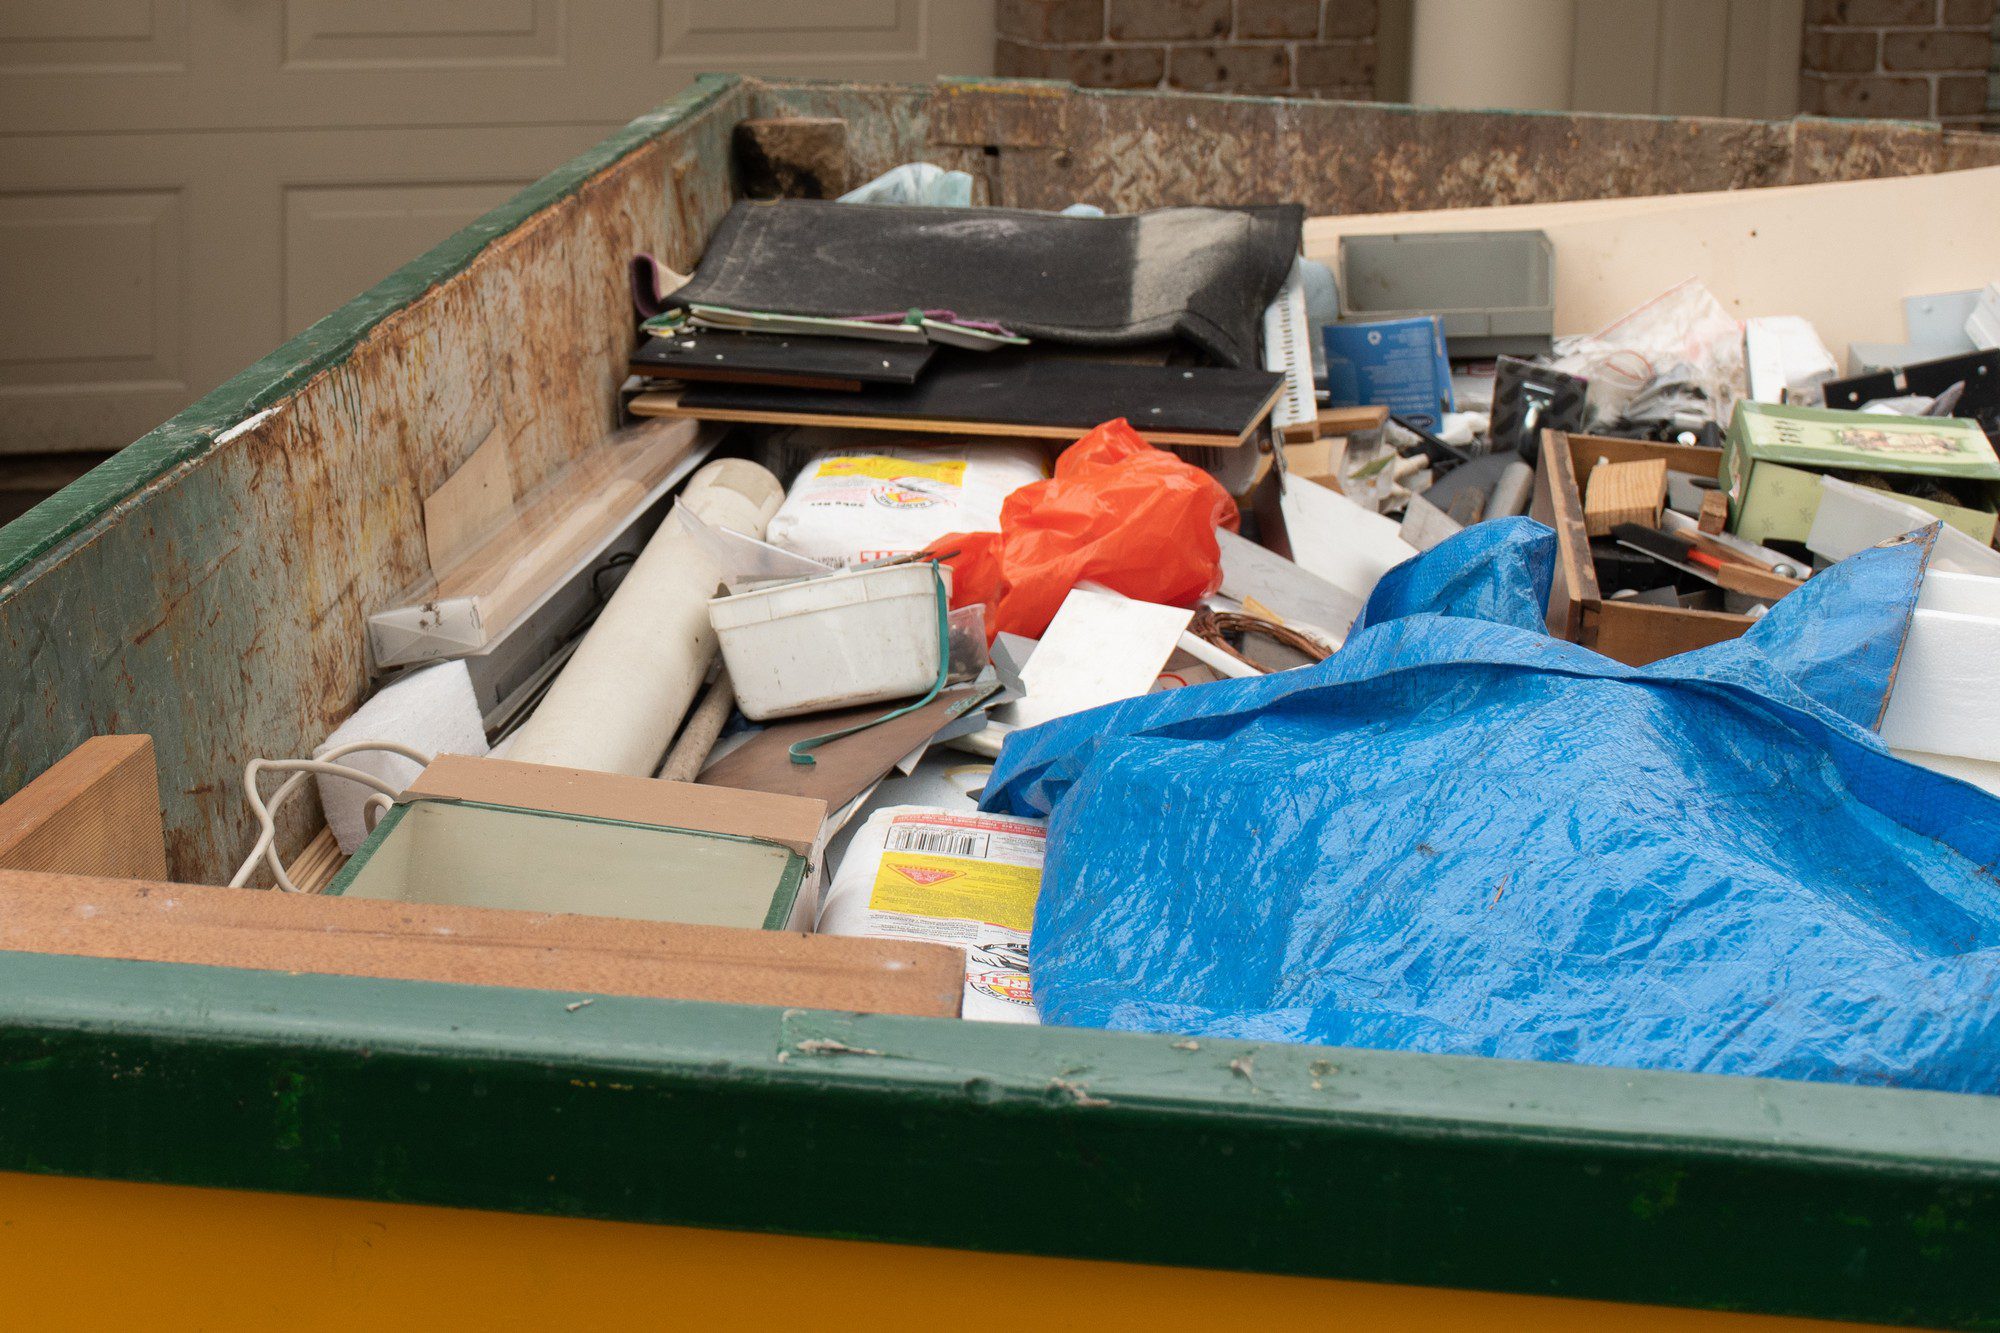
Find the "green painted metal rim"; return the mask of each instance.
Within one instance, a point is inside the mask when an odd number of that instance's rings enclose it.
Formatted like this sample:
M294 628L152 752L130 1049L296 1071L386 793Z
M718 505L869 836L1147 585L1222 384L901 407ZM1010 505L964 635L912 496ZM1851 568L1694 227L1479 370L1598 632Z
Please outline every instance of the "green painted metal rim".
M704 74L683 93L633 121L531 185L336 310L0 530L0 598L5 598L37 562L100 524L156 480L208 453L218 436L294 393L311 378L340 364L374 328L468 266L489 245L509 234L535 213L570 196L594 176L653 139L720 102L744 81L737 75Z
M20 954L0 954L0 1169L1171 1264L1972 1328L2000 1326L2000 1100L1944 1094L1123 1034Z

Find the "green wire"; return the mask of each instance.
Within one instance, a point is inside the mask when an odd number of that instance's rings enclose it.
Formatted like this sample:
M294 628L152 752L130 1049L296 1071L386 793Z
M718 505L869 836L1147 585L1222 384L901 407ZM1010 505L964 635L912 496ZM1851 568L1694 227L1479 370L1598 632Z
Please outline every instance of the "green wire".
M937 609L939 660L937 675L928 693L919 700L878 717L841 729L796 742L789 747L788 752L792 764L811 766L816 764L815 758L807 752L829 742L852 735L909 714L924 707L936 699L946 685L949 674L949 648L948 597L937 560L929 561L933 577Z

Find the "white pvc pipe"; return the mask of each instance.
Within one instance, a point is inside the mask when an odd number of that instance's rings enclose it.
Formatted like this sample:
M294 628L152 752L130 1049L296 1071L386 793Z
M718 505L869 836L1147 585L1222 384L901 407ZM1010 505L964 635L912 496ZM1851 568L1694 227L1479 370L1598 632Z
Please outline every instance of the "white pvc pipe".
M721 583L722 570L686 527L670 516L649 542L536 711L522 727L507 755L510 760L652 777L717 652L706 605ZM759 539L783 498L783 485L766 469L739 458L713 461L694 475L680 501L708 527L726 527Z

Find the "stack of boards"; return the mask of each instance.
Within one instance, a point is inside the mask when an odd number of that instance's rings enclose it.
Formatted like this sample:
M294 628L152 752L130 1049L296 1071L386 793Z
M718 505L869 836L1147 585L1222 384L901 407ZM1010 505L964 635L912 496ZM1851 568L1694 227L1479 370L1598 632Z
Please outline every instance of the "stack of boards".
M1245 442L1274 408L1284 377L1267 371L1129 363L1021 347L976 351L921 342L688 328L649 339L632 355L631 372L643 380L673 382L639 392L629 404L635 415L756 424L826 426L956 435L1073 439L1105 420L1121 416L1155 445L1234 447Z

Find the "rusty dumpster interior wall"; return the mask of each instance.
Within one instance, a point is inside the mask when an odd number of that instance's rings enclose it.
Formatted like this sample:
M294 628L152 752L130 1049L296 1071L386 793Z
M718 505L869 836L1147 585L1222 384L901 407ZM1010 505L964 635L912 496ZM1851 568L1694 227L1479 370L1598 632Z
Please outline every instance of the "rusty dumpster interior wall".
M423 568L422 500L494 431L508 442L517 490L525 492L612 427L632 331L624 267L635 250L688 270L732 200L731 129L746 116L801 114L843 117L856 180L916 158L973 172L987 203L1045 209L1084 199L1118 211L1181 203L1299 199L1314 213L1364 212L1730 188L1936 171L1993 163L2000 140L1916 126L1434 111L1381 105L1081 92L1058 85L879 87L741 82L486 246L465 266L366 333L350 355L255 421L143 489L50 556L0 602L1 668L23 685L0 716L11 742L0 760L0 793L12 792L90 735L139 731L156 737L172 876L218 884L252 838L240 786L243 763L255 755L305 754L358 705L367 687L361 619ZM319 818L301 801L280 846L294 851Z
M1780 121L1562 113L1460 111L1387 104L1076 90L1060 84L943 83L934 87L752 83L749 114L830 116L844 119L857 180L917 158L971 173L982 185L975 202L1049 210L1082 200L1115 211L1183 204L1243 204L1296 199L1312 214L1369 213L1749 188L1940 172L2000 163L2000 136L1942 130L1934 124L1800 119Z
M690 264L731 200L725 163L731 127L740 116L741 89L623 158L486 247L468 265L368 332L347 358L238 433L225 432L200 458L160 479L36 570L5 603L4 628L14 679L34 682L12 702L0 790L15 790L89 735L139 731L156 737L171 876L182 881L222 883L254 835L241 790L243 764L256 755L307 754L365 695L362 616L426 569L421 501L494 431L507 441L517 492L524 493L612 427L632 335L625 267L634 251L649 250L671 264ZM301 808L284 841L294 850L320 816Z

